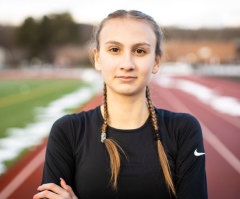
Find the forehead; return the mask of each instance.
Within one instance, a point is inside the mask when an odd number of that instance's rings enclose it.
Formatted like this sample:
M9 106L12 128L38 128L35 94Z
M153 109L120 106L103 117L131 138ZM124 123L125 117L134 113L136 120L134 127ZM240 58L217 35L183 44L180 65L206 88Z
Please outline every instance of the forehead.
M155 46L156 42L156 36L153 30L152 25L147 22L143 20L139 20L128 18L117 18L115 19L111 19L106 21L103 26L99 36L99 40L100 44L112 40L117 41L124 44L130 44L146 42L152 45L153 46Z

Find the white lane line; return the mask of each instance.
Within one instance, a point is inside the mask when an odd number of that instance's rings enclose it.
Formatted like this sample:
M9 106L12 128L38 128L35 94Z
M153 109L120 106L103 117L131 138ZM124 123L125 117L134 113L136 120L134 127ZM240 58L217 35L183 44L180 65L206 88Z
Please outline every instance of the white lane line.
M216 111L212 111L211 113L212 113L218 117L219 117L229 123L237 128L239 128L240 130L240 124L239 119L235 117L231 117L227 116L223 113L219 113L218 115ZM206 106L203 107L206 109L208 109L208 107Z
M228 162L240 175L240 162L236 156L218 139L217 136L212 133L205 125L201 123L203 129L203 133L205 138L212 147Z
M44 147L45 148L41 150L22 170L19 174L15 176L15 177L0 193L0 198L3 199L7 199L18 187L22 185L25 180L43 163L45 158L45 154L46 148Z
M231 124L237 128L239 128L240 130L240 125L239 118L234 116L226 116L226 113L221 112L217 111L217 112L213 110L213 111L210 112L215 115L216 115L216 116L221 118L226 121L226 122ZM209 106L202 106L207 110L209 110ZM189 81L193 81L194 83L201 84L197 82L197 80L195 81L191 80Z
M224 96L219 94L212 88L207 87L196 81L189 80L182 78L178 78L171 76L167 76L160 79L155 79L155 80L159 86L166 88L172 88L177 89L195 97L196 98L203 104L207 104L206 109L210 107L220 113L222 113L217 116L220 117L237 128L240 128L240 124L238 116L238 112L240 115L240 102L238 98L231 96ZM231 116L226 118L226 114ZM213 111L214 114L217 114L216 111Z
M240 128L240 124L239 119L238 117L231 116L233 117L226 116L226 113L219 112L217 112L221 114L219 114L218 115L216 111L212 111L213 115L214 114L218 117L220 117L227 122L231 124L237 128ZM193 80L189 80L195 82L195 83L199 83L197 82L197 78L196 81ZM208 107L206 106L203 107L206 109L208 109ZM239 100L239 98L236 98L235 96L235 98Z
M220 156L224 159L240 174L240 162L236 156L217 138L207 126L203 124L200 119L198 119L202 127L203 131L203 136L206 141L213 147ZM171 106L172 106L177 110L182 112L182 111L190 113L194 115L176 96L169 91L169 89L165 89L163 97L167 95L164 94L166 94L171 97L168 97L167 101L171 100L172 101ZM178 108L181 107L181 109Z

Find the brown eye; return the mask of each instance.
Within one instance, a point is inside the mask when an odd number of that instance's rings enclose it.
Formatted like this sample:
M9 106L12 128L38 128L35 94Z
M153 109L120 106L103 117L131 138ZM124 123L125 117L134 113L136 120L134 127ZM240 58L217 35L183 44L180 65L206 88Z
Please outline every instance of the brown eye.
M110 51L115 53L119 52L119 49L117 48L111 48Z
M142 49L137 49L134 51L138 54L141 54L142 55L146 53L146 51Z

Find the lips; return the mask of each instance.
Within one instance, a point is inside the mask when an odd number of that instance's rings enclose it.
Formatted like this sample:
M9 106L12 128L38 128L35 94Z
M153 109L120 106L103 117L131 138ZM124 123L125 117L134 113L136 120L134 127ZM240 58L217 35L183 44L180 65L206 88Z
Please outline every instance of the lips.
M133 81L138 77L135 76L116 76L116 78L122 81L128 82Z

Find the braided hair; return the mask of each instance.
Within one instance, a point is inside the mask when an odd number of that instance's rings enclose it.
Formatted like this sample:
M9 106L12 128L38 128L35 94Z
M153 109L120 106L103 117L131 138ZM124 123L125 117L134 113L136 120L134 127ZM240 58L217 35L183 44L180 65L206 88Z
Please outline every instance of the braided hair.
M119 152L123 153L126 157L126 155L121 147L116 141L111 138L107 138L107 129L109 116L108 112L107 99L107 90L106 85L104 82L103 98L104 118L104 122L102 126L101 141L105 146L109 155L110 161L111 173L110 182L114 190L117 190L117 180L120 169L120 156ZM99 36L102 29L106 21L117 18L130 18L138 20L142 20L148 23L152 26L154 33L155 33L157 42L155 52L156 55L161 55L162 53L161 45L162 39L162 33L160 28L151 16L148 15L139 11L133 10L128 11L124 10L118 10L112 13L111 13L101 22L95 35L96 48L99 52L100 47L99 44ZM161 142L157 120L156 113L153 106L150 95L150 91L147 85L146 90L146 97L149 111L151 118L152 123L154 130L154 138L157 144L157 148L160 164L162 168L166 183L170 191L176 196L176 193L172 179L169 165L166 153L165 154L164 148Z

